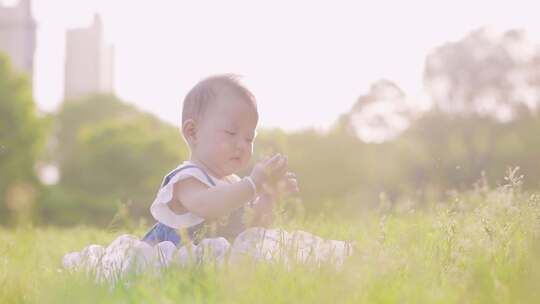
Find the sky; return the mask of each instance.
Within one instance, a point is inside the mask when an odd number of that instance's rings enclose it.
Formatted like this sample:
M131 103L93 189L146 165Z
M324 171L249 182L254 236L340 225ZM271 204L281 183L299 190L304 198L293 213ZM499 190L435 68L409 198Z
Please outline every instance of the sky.
M54 111L62 101L65 37L66 29L90 26L94 13L101 13L107 41L115 46L115 92L120 98L175 124L179 122L183 97L197 81L211 74L233 72L244 76L243 80L258 98L261 127L277 127L287 130L310 128L324 129L331 125L339 115L349 110L359 96L367 92L373 82L384 78L395 82L404 90L411 104L423 106L426 99L421 80L426 55L434 48L446 42L458 40L472 30L485 26L501 31L513 28L525 29L533 41L540 42L540 23L534 1L314 1L262 1L98 0L33 0L33 14L38 24L34 82L34 96L40 108L46 111Z

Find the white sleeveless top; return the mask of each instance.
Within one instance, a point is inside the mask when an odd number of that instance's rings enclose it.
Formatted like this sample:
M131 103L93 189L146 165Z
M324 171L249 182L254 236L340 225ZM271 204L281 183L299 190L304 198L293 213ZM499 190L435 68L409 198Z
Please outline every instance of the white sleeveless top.
M203 222L204 218L198 216L190 212L179 214L175 213L169 208L168 203L172 200L174 184L187 178L194 178L201 182L209 187L213 187L207 177L201 169L193 167L182 170L172 176L168 183L160 188L150 208L150 211L153 217L158 221L172 228L178 229L181 228L187 228ZM231 184L224 179L220 179L211 175L207 172L212 181L217 185ZM190 161L185 161L171 172L172 172L182 167L189 166L198 166ZM234 174L228 177L233 181L238 181L241 179L238 176Z

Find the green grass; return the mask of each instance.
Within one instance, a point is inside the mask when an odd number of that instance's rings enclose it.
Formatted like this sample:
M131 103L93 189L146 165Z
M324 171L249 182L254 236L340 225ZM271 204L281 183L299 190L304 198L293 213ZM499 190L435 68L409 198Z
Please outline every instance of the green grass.
M109 232L94 228L80 227L71 229L49 228L20 228L12 230L0 230L0 303L536 303L540 297L540 196L519 192L519 186L511 184L494 190L479 190L454 194L449 201L420 206L410 203L379 211L367 212L354 221L341 222L322 218L300 223L288 223L287 229L302 229L326 238L355 240L355 252L339 272L329 266L317 268L298 266L288 271L283 265L255 264L230 265L219 270L212 266L183 268L173 267L160 274L151 272L127 278L112 287L95 283L92 278L83 273L71 274L62 269L61 260L65 253L79 250L92 243L106 245L123 231ZM129 232L141 236L144 231L140 229Z

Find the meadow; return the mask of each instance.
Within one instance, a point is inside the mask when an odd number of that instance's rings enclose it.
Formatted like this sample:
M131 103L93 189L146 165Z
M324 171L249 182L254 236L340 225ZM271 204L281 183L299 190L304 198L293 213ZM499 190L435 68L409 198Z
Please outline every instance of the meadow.
M493 189L479 183L470 191L449 191L446 200L419 205L412 200L391 204L381 203L379 209L368 211L354 221L323 217L298 220L281 221L279 225L289 230L300 229L328 238L354 241L354 252L340 270L327 266L296 265L289 269L280 264L258 264L229 265L219 268L211 264L185 267L175 266L159 272L149 272L124 278L112 286L102 283L96 283L92 276L82 273L71 273L63 269L61 261L64 253L79 250L90 244L106 245L122 232L142 236L146 227L130 229L103 229L79 226L75 228L41 227L22 225L15 229L0 229L0 303L535 303L540 297L540 194L521 191L521 178L510 174L506 179L506 184Z
M398 71L409 79L421 79L413 72L423 70L422 81L426 100L394 79L371 79L355 76L354 91L358 93L326 129L309 125L304 129L283 131L282 119L314 119L323 106L337 110L349 82L338 74L319 68L316 77L330 86L318 87L307 77L296 77L292 86L271 82L272 91L281 92L304 111L287 110L276 112L278 119L268 125L260 124L252 158L255 162L277 152L289 156L290 170L297 175L301 190L298 199L280 203L274 228L307 231L327 239L351 241L354 252L339 269L327 264L321 266L275 263L228 263L224 267L213 264L178 266L128 275L112 284L97 281L92 273L66 271L61 264L64 255L92 244L107 245L123 233L141 237L153 223L148 209L165 174L190 157L190 149L177 130L179 126L138 107L142 103L100 90L65 98L50 112L37 103L32 73L23 72L11 55L0 54L0 304L9 303L540 303L540 105L540 48L538 42L530 40L524 28L498 32L483 26L456 40L449 40L432 49L419 69ZM180 79L164 82L155 77L147 85L157 85L153 94L141 97L157 109L163 93L172 88L181 105ZM272 113L263 109L275 100L256 93L265 116ZM394 59L404 50L398 49L393 53L382 52L374 57ZM335 61L336 56L329 53L327 58L317 58L317 64ZM282 79L283 69L276 69L269 79ZM335 84L335 95L322 92ZM154 60L145 54L135 62ZM515 167L501 180L507 166ZM316 58L304 55L300 62ZM359 59L368 53L354 52ZM310 91L321 98L308 98ZM357 36L350 42L366 41ZM303 22L296 22L304 29L309 30Z

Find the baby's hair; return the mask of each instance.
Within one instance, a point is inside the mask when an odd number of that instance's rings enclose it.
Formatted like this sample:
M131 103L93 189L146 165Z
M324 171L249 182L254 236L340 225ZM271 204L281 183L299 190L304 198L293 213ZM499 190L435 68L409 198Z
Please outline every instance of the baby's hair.
M233 74L222 74L211 76L202 80L198 83L189 91L184 100L182 114L182 126L187 119L200 119L206 110L216 98L221 90L230 90L237 94L239 94L241 98L248 102L257 110L256 100L254 96L239 80L240 76Z

